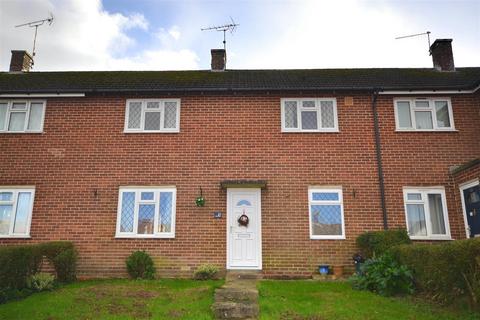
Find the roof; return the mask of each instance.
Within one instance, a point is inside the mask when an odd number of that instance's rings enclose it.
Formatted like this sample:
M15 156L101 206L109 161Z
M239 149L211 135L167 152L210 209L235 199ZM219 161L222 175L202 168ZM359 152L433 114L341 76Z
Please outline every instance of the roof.
M20 73L0 72L0 93L65 93L80 92L84 93L95 92L176 92L209 91L250 91L263 90L267 91L302 90L371 90L375 88L383 90L470 90L476 88L480 83L480 67L470 67L468 68L457 68L455 72L442 72L432 69L418 68L337 69L269 70L229 70L218 72L207 70L185 71L79 71L57 72L36 72Z

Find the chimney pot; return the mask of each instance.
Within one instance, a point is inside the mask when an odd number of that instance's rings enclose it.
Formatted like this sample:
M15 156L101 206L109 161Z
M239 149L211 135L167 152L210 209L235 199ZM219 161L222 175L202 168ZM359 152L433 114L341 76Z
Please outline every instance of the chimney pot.
M224 71L226 66L226 50L224 49L211 49L211 70L214 71Z
M11 53L11 60L9 72L26 72L30 71L30 70L33 65L33 58L27 51L23 50L12 50Z
M452 48L452 44L451 46L452 39L436 39L434 43L430 47L430 53L432 57L434 68L439 71L455 71L455 69Z

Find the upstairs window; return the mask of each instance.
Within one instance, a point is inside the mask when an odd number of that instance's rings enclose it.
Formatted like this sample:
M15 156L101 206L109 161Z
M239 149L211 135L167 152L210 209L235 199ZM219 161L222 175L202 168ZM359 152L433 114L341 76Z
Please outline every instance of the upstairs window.
M282 129L283 132L338 132L338 125L336 99L331 98L321 98L317 99L281 99Z
M448 219L448 215L444 188L404 188L404 199L407 224L407 229L411 239L437 239L441 240L450 239L450 233Z
M436 99L394 99L395 108L396 124L397 130L414 131L429 131L454 130L453 117L452 113L451 100L444 98L440 98Z
M0 101L0 132L23 133L28 133L43 132L43 125L45 109L45 101L18 101L14 100L12 101Z
M344 225L343 202L342 189L340 188L329 189L317 188L310 188L309 193L310 233L310 239L345 239Z
M14 188L12 189L0 188L0 238L15 237L29 237L30 229L30 224L33 206L34 196L34 189L30 188L20 189Z
M175 234L175 220L176 188L159 188L142 187L138 188L120 188L117 222L117 229L116 236L127 238L173 238Z
M179 132L180 108L180 99L164 99L160 100L156 99L148 99L146 100L128 100L126 107L125 132Z

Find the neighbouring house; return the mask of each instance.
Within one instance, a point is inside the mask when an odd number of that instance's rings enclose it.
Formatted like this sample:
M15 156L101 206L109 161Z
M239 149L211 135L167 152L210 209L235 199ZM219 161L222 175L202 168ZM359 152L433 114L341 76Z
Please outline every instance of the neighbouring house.
M225 70L226 54L224 50L212 50L212 70L131 72L122 71L76 72L29 72L33 58L24 51L12 51L10 72L0 72L0 245L23 244L62 239L74 241L79 250L79 274L83 277L126 276L124 259L134 250L145 250L151 254L161 276L190 275L195 267L203 263L212 263L227 269L261 269L266 277L284 276L309 277L320 264L341 265L351 269L356 237L362 232L387 228L407 228L413 240L430 242L461 239L480 235L480 67L454 68L451 39L438 39L430 47L435 68L382 69ZM205 199L204 206L196 206L196 199L201 196Z

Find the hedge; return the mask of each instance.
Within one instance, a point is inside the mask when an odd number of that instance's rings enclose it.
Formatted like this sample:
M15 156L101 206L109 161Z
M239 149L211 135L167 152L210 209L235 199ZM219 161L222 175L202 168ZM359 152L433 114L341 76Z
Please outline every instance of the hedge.
M451 303L463 298L468 298L471 304L475 308L479 308L480 294L480 238L475 239L461 240L438 244L422 244L402 245L390 249L389 251L398 262L406 266L413 271L417 289L435 301L446 304Z
M373 231L364 233L357 237L356 242L364 258L370 258L384 254L389 249L394 246L404 244L410 244L411 241L406 230L404 229L395 229L397 230Z
M40 270L43 257L45 257L50 261L54 268L56 273L56 277L59 282L70 282L76 280L76 270L77 252L72 242L63 241L56 241L30 245L0 247L0 303L10 299L26 295L27 278Z

